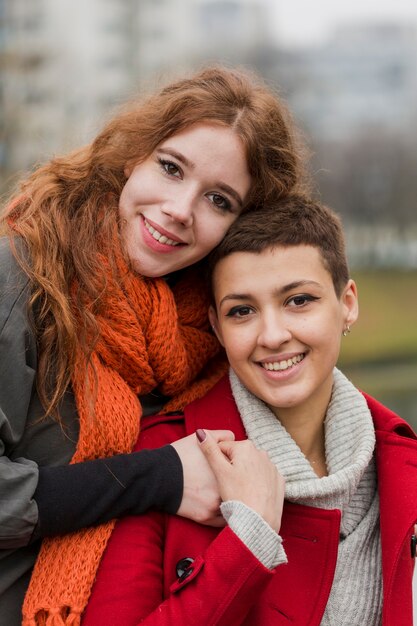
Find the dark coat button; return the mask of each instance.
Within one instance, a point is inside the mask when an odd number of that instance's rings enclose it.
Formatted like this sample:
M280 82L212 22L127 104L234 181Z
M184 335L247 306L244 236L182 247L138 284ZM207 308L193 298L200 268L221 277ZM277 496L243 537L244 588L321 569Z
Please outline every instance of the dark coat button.
M194 561L194 559L190 557L185 557L178 561L176 565L176 574L180 581L185 580L193 571L191 565Z
M414 558L416 557L417 551L417 539L416 535L413 534L411 537L411 557Z

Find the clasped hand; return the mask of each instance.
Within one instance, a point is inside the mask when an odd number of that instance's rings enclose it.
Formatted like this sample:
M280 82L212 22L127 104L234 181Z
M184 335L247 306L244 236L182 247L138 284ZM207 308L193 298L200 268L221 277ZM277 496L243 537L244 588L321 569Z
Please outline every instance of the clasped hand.
M232 431L200 431L204 440L198 443L196 435L191 435L172 444L179 455L183 465L184 477L184 493L178 514L204 524L215 526L224 526L225 522L219 510L221 501L239 500L257 512L277 533L280 529L285 487L284 479L270 460L267 452L260 450L249 440L235 442Z

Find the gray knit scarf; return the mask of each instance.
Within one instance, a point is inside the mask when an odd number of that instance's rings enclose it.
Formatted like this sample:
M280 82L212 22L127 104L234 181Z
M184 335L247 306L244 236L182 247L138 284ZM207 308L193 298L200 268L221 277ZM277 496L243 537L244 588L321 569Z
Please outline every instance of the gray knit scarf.
M381 623L382 605L382 570L380 552L379 509L375 463L373 456L375 436L371 415L362 395L339 370L335 368L332 395L325 420L325 445L328 476L319 478L298 446L268 407L245 388L231 369L230 376L232 391L248 437L258 447L267 451L272 461L286 479L286 499L297 503L326 509L337 508L341 510L342 516L337 566L329 599L321 624L325 626L377 626Z

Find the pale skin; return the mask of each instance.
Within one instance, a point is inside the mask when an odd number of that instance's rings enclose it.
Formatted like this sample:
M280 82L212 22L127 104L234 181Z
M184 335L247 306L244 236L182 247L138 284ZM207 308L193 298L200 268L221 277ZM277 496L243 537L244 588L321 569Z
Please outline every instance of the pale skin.
M218 443L209 431L203 431L205 438L200 444L205 456L217 479L222 501L235 500L241 501L257 513L279 534L281 524L285 487L285 480L270 460L267 452L257 449L250 440L240 441L223 441Z
M184 482L184 489L182 501L177 514L203 524L219 527L225 526L225 521L220 512L219 506L225 494L220 492L215 474L197 441L195 435L192 434L171 444L179 455L183 466ZM214 445L226 445L234 440L234 434L227 430L214 430L207 431Z
M164 276L193 264L205 256L220 242L227 230L242 210L252 182L248 171L246 155L241 139L232 129L212 122L192 125L167 138L141 164L126 164L125 172L127 180L120 197L119 208L123 244L134 269L143 276L154 278ZM172 444L179 456L183 467L184 491L178 514L204 524L222 527L225 523L219 511L220 495L216 480L193 435ZM212 431L213 442L233 439L231 431Z
M193 124L164 140L147 159L133 167L128 165L125 169L127 180L120 197L119 208L123 243L134 269L142 275L150 278L164 276L193 264L207 255L221 240L230 226L240 214L251 186L246 157L241 139L232 129L212 123Z

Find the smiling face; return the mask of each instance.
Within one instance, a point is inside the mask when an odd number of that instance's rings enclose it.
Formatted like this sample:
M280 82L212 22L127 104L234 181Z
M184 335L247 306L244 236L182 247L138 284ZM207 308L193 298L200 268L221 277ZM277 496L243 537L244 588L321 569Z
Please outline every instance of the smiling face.
M170 137L161 143L150 157L126 172L128 179L121 193L119 204L122 238L128 255L135 270L145 276L154 277L162 276L190 265L205 257L221 240L229 227L240 213L249 190L251 182L243 145L239 137L230 128L212 124L198 124Z
M269 248L260 253L236 252L220 260L214 269L213 280L216 311L211 307L210 319L221 342L225 347L230 364L242 383L256 396L265 402L277 416L283 419L299 416L324 416L330 399L333 380L332 372L338 358L342 333L347 324L351 325L358 316L356 286L350 279L338 299L330 274L324 265L319 250L311 246L298 246Z

